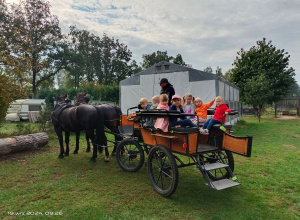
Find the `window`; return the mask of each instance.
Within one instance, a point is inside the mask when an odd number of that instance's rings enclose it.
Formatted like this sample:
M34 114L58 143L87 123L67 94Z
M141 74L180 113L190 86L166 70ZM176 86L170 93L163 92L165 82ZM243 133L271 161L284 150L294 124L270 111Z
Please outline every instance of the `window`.
M159 71L161 70L161 65L157 65L159 66L156 66L156 70Z

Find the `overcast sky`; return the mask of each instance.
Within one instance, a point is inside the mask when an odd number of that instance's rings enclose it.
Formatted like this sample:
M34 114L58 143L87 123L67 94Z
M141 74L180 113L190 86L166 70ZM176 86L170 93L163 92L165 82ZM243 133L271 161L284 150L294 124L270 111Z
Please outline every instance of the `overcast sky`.
M139 64L142 60L142 55L158 51L167 51L169 56L182 55L184 61L196 69L202 70L211 65L214 72L217 66L221 67L223 73L230 69L238 51L242 48L246 50L256 45L256 41L261 40L265 37L267 41L271 40L273 45L288 52L290 56L290 67L295 68L296 80L300 85L300 0L182 0L61 0L50 0L51 7L51 13L58 16L63 33L69 33L69 25L75 25L80 29L84 29L101 37L104 32L110 37L114 38L127 45L133 53L133 57Z

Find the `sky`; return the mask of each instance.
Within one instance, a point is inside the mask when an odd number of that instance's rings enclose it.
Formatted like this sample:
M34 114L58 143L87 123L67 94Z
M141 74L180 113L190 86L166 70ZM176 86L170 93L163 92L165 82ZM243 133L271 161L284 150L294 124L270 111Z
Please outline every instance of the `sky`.
M216 67L220 67L224 73L231 68L239 50L243 47L247 52L252 46L256 46L256 42L265 38L269 41L278 49L284 49L290 56L289 66L294 68L296 74L295 78L300 85L300 0L294 0L177 0L54 0L50 0L52 14L58 16L63 33L69 33L69 26L76 25L78 29L83 29L101 37L105 32L109 37L113 37L126 45L132 53L132 59L142 63L142 55L160 51L167 51L169 56L182 55L184 61L195 69L202 70L209 66L216 72ZM14 0L6 0L11 3Z

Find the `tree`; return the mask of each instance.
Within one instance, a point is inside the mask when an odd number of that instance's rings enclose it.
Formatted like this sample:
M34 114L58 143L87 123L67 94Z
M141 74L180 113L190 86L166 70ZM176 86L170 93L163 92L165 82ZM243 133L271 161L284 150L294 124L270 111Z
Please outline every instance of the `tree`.
M229 81L232 73L232 69L229 69L229 70L225 72L224 77L225 80Z
M210 66L206 67L203 71L209 73L213 73L213 71L211 67Z
M6 73L5 72L0 70L0 104L1 102L0 109L0 123L4 120L7 110L11 102L17 98L19 98L23 97L22 94L24 94L20 86L15 80L14 78L10 76Z
M59 51L60 61L57 65L64 67L68 75L66 78L68 82L73 81L74 88L78 88L85 83L94 82L107 85L117 84L122 80L135 73L137 67L136 62L131 60L132 53L127 47L127 46L117 40L109 37L104 33L102 38L99 37L85 30L80 30L74 26L70 26L70 34L66 37L61 45L61 50Z
M179 54L173 59L173 63L176 64L183 66L187 66L188 65L184 62L182 57L181 54Z
M224 77L222 73L222 69L218 66L217 65L216 71L216 75L220 77L224 78Z
M257 111L259 122L261 118L261 112L264 104L271 104L280 100L287 95L291 86L295 81L293 77L295 74L293 67L288 68L290 55L282 49L281 50L272 45L272 41L266 42L265 38L261 41L257 41L257 46L252 47L246 52L243 48L237 53L238 55L233 64L232 75L231 73L230 81L237 85L240 90L240 100L247 104L251 104Z
M143 69L146 69L156 64L157 63L164 61L180 65L184 66L191 67L191 65L185 63L183 60L182 56L179 54L174 58L173 56L168 56L168 55L167 51L158 51L148 54L144 54L142 55L143 61L141 64Z
M288 96L291 97L296 96L300 96L300 85L295 82L290 88Z
M50 3L43 0L22 0L19 5L13 4L10 11L5 11L7 19L1 22L1 33L3 34L0 38L1 44L5 43L5 52L2 56L0 62L5 68L19 70L23 75L20 74L20 78L24 80L31 80L33 96L35 95L37 89L42 82L54 76L58 71L57 69L53 71L42 71L45 69L49 69L52 65L53 60L49 59L49 53L56 53L56 44L61 38L61 30L59 26L58 18L50 13Z

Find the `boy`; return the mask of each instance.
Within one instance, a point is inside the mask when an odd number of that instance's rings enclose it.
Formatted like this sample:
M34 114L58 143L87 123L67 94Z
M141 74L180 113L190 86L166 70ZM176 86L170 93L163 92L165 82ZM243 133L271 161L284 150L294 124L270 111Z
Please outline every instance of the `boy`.
M139 102L140 103L139 105L139 109L147 110L150 109L151 105L150 103L149 105L147 98L141 98ZM143 126L145 126L149 121L150 120L149 117L147 117L143 116L141 120Z
M215 113L213 117L213 118L207 120L201 129L200 128L200 133L207 135L209 134L209 130L211 129L214 124L223 124L225 121L226 117L225 115L224 120L223 122L223 117L224 113L226 115L230 112L232 112L224 102L223 98L221 96L217 96L215 100L216 102Z
M158 105L160 101L160 97L157 95L158 96L153 96L152 99L152 107L151 105L150 109L157 109ZM156 119L155 117L151 117L149 123L151 125L155 124L156 120Z

